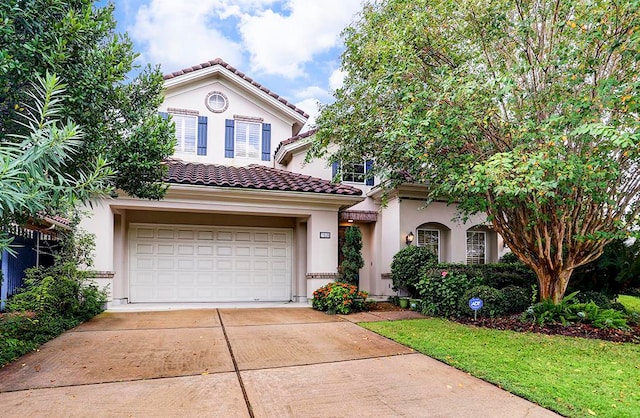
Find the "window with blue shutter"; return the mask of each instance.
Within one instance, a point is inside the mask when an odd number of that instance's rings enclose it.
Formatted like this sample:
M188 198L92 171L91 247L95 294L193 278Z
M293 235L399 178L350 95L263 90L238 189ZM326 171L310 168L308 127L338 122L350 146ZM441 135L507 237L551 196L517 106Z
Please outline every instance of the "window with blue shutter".
M225 122L225 158L234 158L234 146L235 138L234 131L235 125L234 120L227 119Z
M332 180L335 180L339 170L340 166L341 165L337 162L334 162L332 165Z
M271 124L264 123L262 126L262 161L270 161L271 153Z
M198 116L198 124L197 147L197 155L207 155L207 116Z
M332 169L334 179L339 169L341 172L341 181L345 182L361 184L372 186L374 185L374 178L369 176L369 172L372 170L373 160L367 160L360 163L345 164L341 166L339 163L334 163Z
M367 160L365 164L365 168L366 180L365 184L368 186L373 186L374 184L374 177L369 174L372 168L373 162L372 160Z

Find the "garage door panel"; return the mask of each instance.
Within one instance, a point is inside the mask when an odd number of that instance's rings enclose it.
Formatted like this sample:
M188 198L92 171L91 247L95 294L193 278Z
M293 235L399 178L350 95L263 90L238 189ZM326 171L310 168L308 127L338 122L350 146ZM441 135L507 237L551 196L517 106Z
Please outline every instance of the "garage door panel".
M215 238L214 237L213 231L198 231L197 234L197 239L200 240L207 240L211 241Z
M130 298L132 302L199 302L271 300L276 301L290 300L291 295L292 245L292 230L192 226L132 224L130 236Z
M159 228L157 232L158 239L174 239L175 235L175 230L171 229L167 229Z
M197 254L200 256L212 256L214 253L214 249L212 245L199 245L197 248Z
M237 232L235 235L235 240L239 242L248 242L252 241L252 234L249 232Z
M233 239L233 233L230 231L218 231L216 235L216 240L219 241L232 241Z
M236 256L247 257L251 256L251 247L243 246L241 247L236 247Z
M138 244L136 247L136 253L139 254L153 254L155 253L153 244Z

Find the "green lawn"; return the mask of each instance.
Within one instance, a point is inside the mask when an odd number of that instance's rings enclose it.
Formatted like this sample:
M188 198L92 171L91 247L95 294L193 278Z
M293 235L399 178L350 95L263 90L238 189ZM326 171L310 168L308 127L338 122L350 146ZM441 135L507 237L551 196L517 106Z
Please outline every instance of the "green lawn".
M360 325L503 388L561 414L572 417L640 417L640 344L625 343L621 344L602 341L487 329L472 327L441 319L421 319L401 321L364 323Z
M640 313L640 297L637 297L625 295L619 295L618 297L618 301L624 305L626 309Z

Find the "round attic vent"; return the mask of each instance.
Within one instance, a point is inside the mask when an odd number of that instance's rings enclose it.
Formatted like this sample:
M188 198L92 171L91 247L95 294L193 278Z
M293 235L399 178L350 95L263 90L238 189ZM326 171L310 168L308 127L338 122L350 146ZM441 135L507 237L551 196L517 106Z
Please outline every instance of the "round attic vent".
M228 107L228 100L227 96L223 93L218 91L212 91L207 94L205 101L207 108L211 111L215 113L221 113L225 111Z

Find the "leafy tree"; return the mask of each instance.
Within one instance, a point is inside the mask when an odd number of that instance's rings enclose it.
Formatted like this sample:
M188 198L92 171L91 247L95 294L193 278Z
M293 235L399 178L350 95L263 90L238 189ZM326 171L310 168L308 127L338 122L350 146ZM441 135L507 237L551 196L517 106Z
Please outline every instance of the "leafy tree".
M159 68L147 67L133 80L127 83L126 77L132 68L136 55L129 37L115 33L114 6L98 7L90 0L0 0L0 141L8 141L8 133L25 133L25 128L15 123L20 103L25 101L26 88L37 75L43 76L47 71L63 75L67 83L67 97L61 114L72 119L84 129L84 140L73 161L67 161L65 172L72 176L87 170L87 164L96 155L104 155L117 174L113 179L113 185L136 197L158 199L164 195L166 187L162 182L164 169L160 161L172 154L175 139L172 125L157 115L157 109L163 100L162 93L163 81Z
M54 214L68 210L78 202L85 202L93 197L106 194L110 191L109 181L112 171L103 159L99 157L93 159L84 166L90 170L77 171L75 178L65 173L66 166L82 143L82 132L78 126L69 121L64 125L59 120L64 98L64 86L58 77L47 73L44 79L38 77L38 83L27 93L31 98L30 103L21 108L19 124L29 132L25 134L11 134L11 142L2 142L0 148L0 226L6 226L13 222L21 223L29 217L35 217L42 212ZM11 241L0 229L0 251L7 248Z
M364 265L363 257L361 253L362 247L362 238L360 230L358 227L351 226L345 229L345 236L342 251L344 257L342 262L339 267L338 280L342 282L358 286L359 271Z
M430 184L430 197L457 203L463 219L470 214L484 212L514 253L537 273L542 298L561 301L573 270L597 258L609 241L626 236L638 223L640 180L640 139L638 131L640 10L638 1L566 1L484 0L471 2L419 0L376 0L366 3L358 19L345 30L346 51L343 56L344 87L335 92L336 102L323 108L317 123L319 130L310 157L325 156L331 143L339 145L331 161L355 161L375 157L377 174L389 178L389 187L406 180Z

